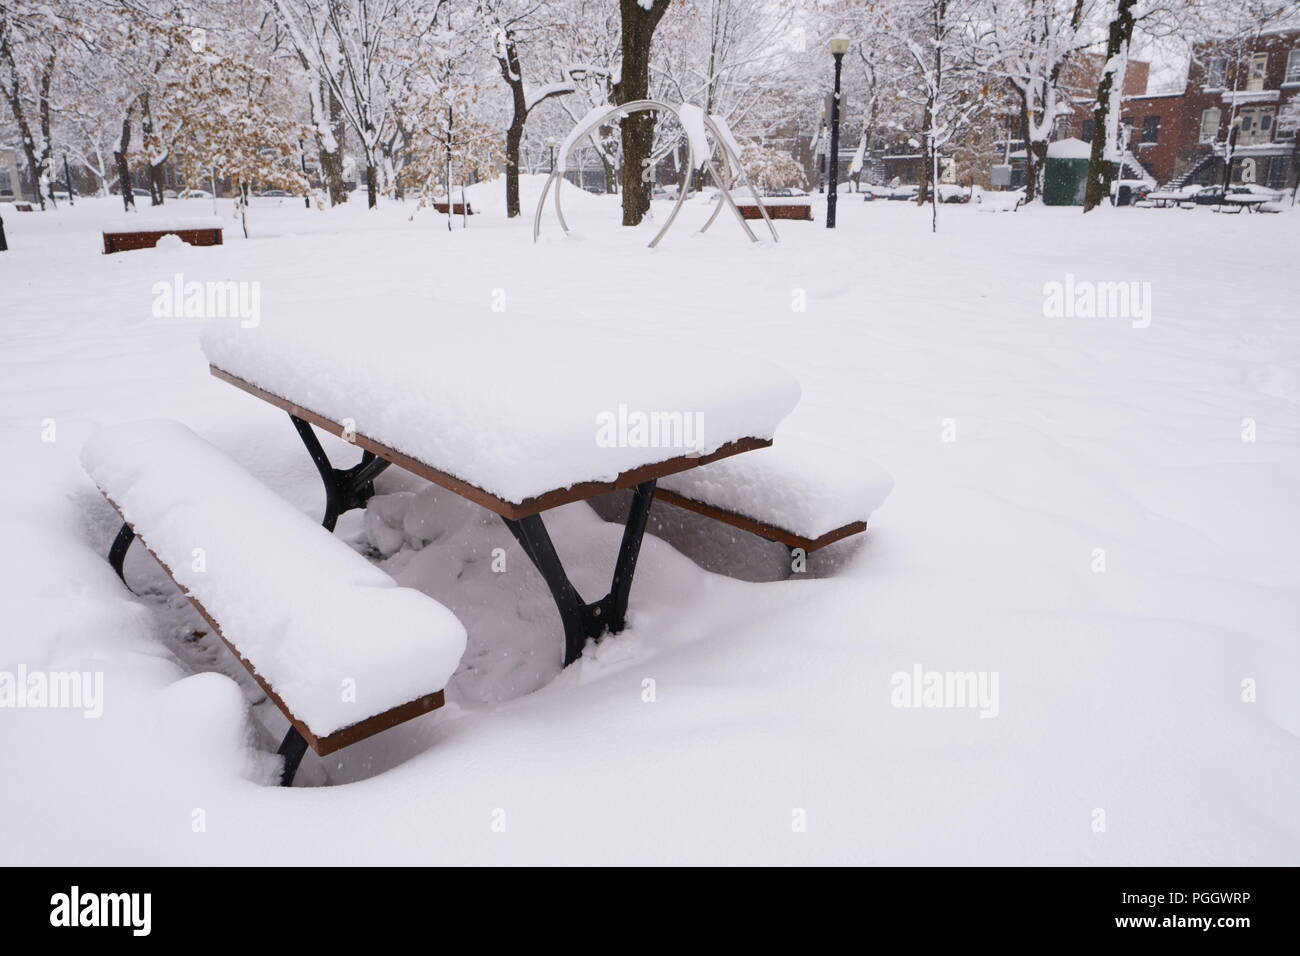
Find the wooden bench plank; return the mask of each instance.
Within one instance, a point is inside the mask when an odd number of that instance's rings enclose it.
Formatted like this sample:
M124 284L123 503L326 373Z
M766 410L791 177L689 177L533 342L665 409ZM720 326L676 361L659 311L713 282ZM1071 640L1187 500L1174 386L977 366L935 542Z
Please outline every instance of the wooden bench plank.
M811 553L844 538L867 531L867 521L856 521L830 531L815 539L804 537L777 526L711 505L688 498L664 488L658 488L656 497L660 500L750 532L766 539L778 542L792 548L801 548L806 553Z

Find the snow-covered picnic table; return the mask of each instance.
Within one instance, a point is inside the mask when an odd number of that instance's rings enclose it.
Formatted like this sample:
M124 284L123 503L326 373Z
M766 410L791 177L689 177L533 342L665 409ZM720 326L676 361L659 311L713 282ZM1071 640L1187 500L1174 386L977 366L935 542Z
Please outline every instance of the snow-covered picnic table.
M777 426L798 402L800 387L786 371L759 360L556 320L470 316L422 298L371 295L357 300L288 304L249 329L234 320L214 323L201 339L214 375L288 412L327 485L326 527L332 527L339 513L366 504L376 475L393 463L499 514L548 583L565 624L565 663L576 659L588 638L621 629L635 563L658 479L771 444ZM584 603L566 576L541 518L542 511L623 488L636 489L609 595ZM340 435L363 449L362 461L347 469L332 466L311 426Z
M1251 213L1255 212L1262 206L1271 201L1271 197L1260 194L1231 193L1224 196L1220 204L1215 209L1221 212L1225 207L1235 213L1240 213L1243 209Z
M1146 197L1147 202L1156 208L1166 208L1170 206L1181 206L1192 203L1196 194L1200 189L1199 185L1176 190L1160 190L1149 193ZM1191 208L1190 204L1184 208Z

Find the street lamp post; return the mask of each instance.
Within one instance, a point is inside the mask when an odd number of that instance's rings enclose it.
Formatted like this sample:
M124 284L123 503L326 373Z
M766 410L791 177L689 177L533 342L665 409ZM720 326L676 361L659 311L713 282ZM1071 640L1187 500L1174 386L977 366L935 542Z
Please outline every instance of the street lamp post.
M826 227L833 229L836 225L836 214L838 191L840 100L842 61L850 46L850 38L842 33L832 36L829 43L835 66L834 75L834 91L832 99L830 147L827 160L829 168L829 193L827 199Z

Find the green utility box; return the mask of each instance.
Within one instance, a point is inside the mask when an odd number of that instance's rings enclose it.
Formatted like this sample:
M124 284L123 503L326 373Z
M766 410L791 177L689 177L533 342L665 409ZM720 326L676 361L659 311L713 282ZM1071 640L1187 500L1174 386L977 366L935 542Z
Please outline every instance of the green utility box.
M1066 139L1049 144L1044 173L1043 200L1045 205L1063 206L1068 205L1083 206L1091 151L1091 145L1079 139Z

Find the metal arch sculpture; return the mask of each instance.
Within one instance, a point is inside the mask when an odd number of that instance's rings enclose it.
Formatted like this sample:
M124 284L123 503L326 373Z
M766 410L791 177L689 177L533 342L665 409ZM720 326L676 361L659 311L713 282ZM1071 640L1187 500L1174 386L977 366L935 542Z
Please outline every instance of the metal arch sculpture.
M553 184L555 189L554 203L556 216L565 235L570 232L561 207L561 187L571 154L579 142L613 118L640 111L655 110L671 113L685 128L679 109L659 101L644 99L590 112L566 138L558 163L547 178L535 209L533 229L534 243L539 237L541 219L547 197ZM703 125L712 136L722 156L726 179L714 164L711 150L701 165L708 170L720 193L721 200L699 232L704 232L712 225L725 202L751 241L759 242L731 195L730 188L742 183L747 186L775 242L780 240L775 227L756 189L745 173L731 143L729 132L725 133L715 118L700 110ZM664 224L649 243L648 248L655 248L674 222L689 192L689 175L685 187L679 189L673 208ZM685 140L687 163L685 168L693 173L696 168L691 135L687 135Z

